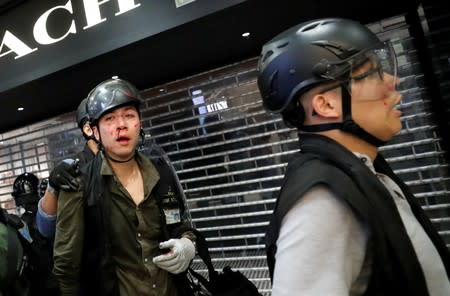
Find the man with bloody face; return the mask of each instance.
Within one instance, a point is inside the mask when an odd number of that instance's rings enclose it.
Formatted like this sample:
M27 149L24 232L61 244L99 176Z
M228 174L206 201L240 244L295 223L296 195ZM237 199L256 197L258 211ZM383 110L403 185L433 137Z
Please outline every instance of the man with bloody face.
M195 254L195 234L185 219L184 205L176 178L164 159L149 160L136 150L143 131L141 126L139 108L141 98L136 88L128 82L120 79L110 79L99 84L88 94L87 109L92 129L99 144L100 151L93 160L81 168L80 189L75 192L62 192L59 197L57 226L55 244L55 273L58 277L63 294L81 293L87 295L183 295L182 276L188 267Z

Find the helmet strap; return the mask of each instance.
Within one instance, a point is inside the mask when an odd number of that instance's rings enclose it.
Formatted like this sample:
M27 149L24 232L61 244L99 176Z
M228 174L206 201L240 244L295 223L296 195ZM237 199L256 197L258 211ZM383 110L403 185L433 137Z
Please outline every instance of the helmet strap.
M348 86L349 82L341 83L342 111L343 109L343 122L321 124L311 125L305 126L303 125L299 127L300 130L308 132L319 132L331 130L335 129L339 129L345 132L352 134L377 147L385 144L385 141L379 139L369 133L362 128L353 120L351 112L351 96L348 90Z
M118 160L113 158L104 151L105 154L108 159L116 163L126 163L134 159L136 155L136 153L133 153L133 154L129 159L125 160Z
M351 96L349 90L349 85L350 81L345 83L341 84L342 107L343 113L343 121L340 129L345 132L352 134L373 145L376 147L378 147L386 143L382 140L381 140L367 132L354 121L352 117L351 110Z
M341 129L342 123L338 122L340 123L334 123L320 124L304 126L301 126L299 129L303 131L310 132L319 132L331 130L336 129Z
M97 140L94 135L95 134L87 135L87 134L83 132L83 136L86 141L92 140L96 142L97 142Z
M98 146L98 151L104 151L104 148L102 144L101 136L100 131L98 131L99 137L98 141L96 138L97 148Z
M140 132L139 134L141 138L141 142L139 146L139 149L137 150L143 150L145 146L145 132L141 126Z

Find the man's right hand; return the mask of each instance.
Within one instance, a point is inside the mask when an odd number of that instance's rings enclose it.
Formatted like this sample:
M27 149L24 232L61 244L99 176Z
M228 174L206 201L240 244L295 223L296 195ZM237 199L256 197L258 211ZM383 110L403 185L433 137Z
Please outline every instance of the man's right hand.
M54 168L50 174L49 179L49 185L58 191L62 189L66 191L75 191L79 189L79 184L76 178L80 175L79 162L78 158L77 160L70 159L66 159L61 162Z

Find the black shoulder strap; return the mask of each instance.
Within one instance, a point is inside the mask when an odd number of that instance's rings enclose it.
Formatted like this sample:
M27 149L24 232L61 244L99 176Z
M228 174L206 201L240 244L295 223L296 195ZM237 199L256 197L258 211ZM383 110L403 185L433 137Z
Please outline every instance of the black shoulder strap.
M217 273L214 268L212 262L209 252L207 242L203 234L200 232L196 230L192 230L196 236L196 246L199 257L200 257L207 267L209 275L210 278L214 277Z
M150 160L157 170L160 176L160 179L157 184L156 187L158 194L163 194L167 193L167 190L169 186L173 186L174 180L173 181L174 178L171 170L169 166L162 156L157 158L151 158ZM174 190L178 190L178 188L173 188Z
M90 295L98 294L107 295L117 295L119 290L116 278L115 267L112 257L112 246L110 230L111 216L111 199L103 177L99 172L100 171L103 159L100 151L93 160L84 165L80 168L83 179L83 193L85 201L85 225L83 259L86 270L82 271L82 282Z
M162 198L168 193L169 189L176 193L177 200L179 204L181 216L186 227L192 228L192 224L190 214L187 208L187 202L184 193L183 189L174 168L164 156L155 157L149 158L150 160L157 170L160 176L159 180L155 187L158 198ZM179 229L181 232L186 231L185 227ZM177 235L182 233L178 233Z
M102 164L102 160L101 151L94 156L94 158L86 163L80 163L80 168L81 174L83 181L83 194L85 201L86 206L92 206L96 205L99 201L99 195L98 188L102 188L103 182L100 186L97 182L102 182L102 178L99 175L98 171L100 170Z
M369 207L366 201L361 198L356 198L362 194L349 176L337 167L330 165L313 156L308 156L300 155L293 163L290 167L285 176L285 180L276 206L277 216L277 224L280 225L283 218L286 214L307 190L317 185L324 185L329 187L336 195L349 204L360 218L368 217ZM301 165L303 170L297 170Z
M79 159L79 162L80 166L86 164L93 159L94 159L95 155L94 154L86 144L83 150L78 153L77 153L75 157Z

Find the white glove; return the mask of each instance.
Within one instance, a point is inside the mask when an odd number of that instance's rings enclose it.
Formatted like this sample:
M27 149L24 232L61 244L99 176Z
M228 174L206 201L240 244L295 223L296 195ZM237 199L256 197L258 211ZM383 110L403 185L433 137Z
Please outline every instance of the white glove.
M165 254L157 256L153 258L153 263L160 268L166 270L171 273L178 274L186 270L189 266L192 260L195 256L195 247L193 243L190 239L184 237L180 239L171 239L167 241L163 242L159 245L160 249L170 249L170 251Z

